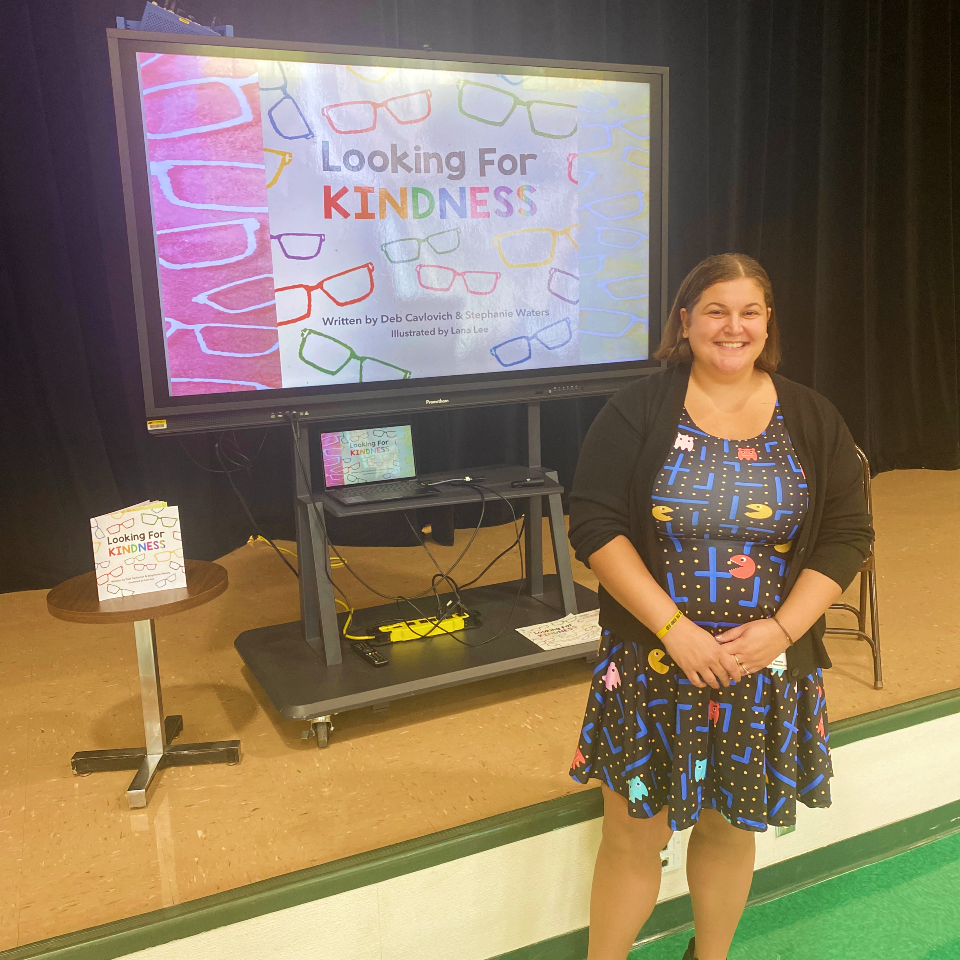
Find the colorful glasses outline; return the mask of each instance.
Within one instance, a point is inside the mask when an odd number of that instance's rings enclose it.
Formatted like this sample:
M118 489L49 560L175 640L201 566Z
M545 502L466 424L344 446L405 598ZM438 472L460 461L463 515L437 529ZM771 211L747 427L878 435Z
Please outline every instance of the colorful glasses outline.
M591 170L580 170L578 162L579 153L571 153L567 155L567 176L569 181L577 185L582 190L588 189L597 173ZM575 163L577 166L577 178L573 178L573 170Z
M644 284L645 288L643 292L635 293L625 296L619 296L610 290L611 285L629 281L640 280L648 281L648 274L640 274L613 278L598 282L596 286L600 289L611 299L617 301L623 301L641 299L649 295L648 284Z
M107 584L106 589L107 593L119 597L132 596L134 593L133 589L123 588L115 584Z
M454 228L432 234L422 239L416 238L404 238L387 242L381 245L381 249L389 262L396 264L415 261L421 257L422 245L426 243L436 254L441 255L448 254L459 248L461 239L460 228ZM453 239L450 235L455 235L455 242L452 246L441 244L447 249L440 249L431 241L440 237L447 237ZM399 256L402 244L416 244L416 254L409 256Z
M304 313L296 317L278 321L277 326L300 322L309 318L312 312L313 300L313 293L318 290L324 293L332 302L341 307L360 302L370 296L374 289L374 264L369 262L340 272L325 278L316 284L295 284L275 289L277 294L299 289L304 291L307 301L307 308ZM363 270L368 272L369 289L359 297L342 301L336 298L325 286L331 281Z
M548 350L555 350L569 343L573 336L569 318L565 318L559 321L546 325L530 336L523 335L509 339L491 348L490 353L503 367L512 367L528 361L532 358L532 345L535 340ZM505 348L523 349L521 343L525 348L525 354L515 359L510 357L510 350Z
M123 566L119 566L114 569L106 573L101 575L96 578L96 583L101 586L107 583L112 578L121 576L123 572Z
M257 245L256 232L262 224L255 218L250 217L234 220L199 224L163 229L156 232L158 237L173 234L179 234L230 226L242 226L246 236L246 246L244 252L235 256L215 260L186 263L175 263L165 259L158 254L158 262L168 269L176 270L191 269L225 265L237 262L250 256L256 251Z
M501 276L500 272L488 271L457 271L449 267L437 265L418 264L416 270L418 282L422 288L436 292L445 292L450 290L458 277L462 279L467 292L476 295L488 295L493 293ZM445 277L450 279L445 285ZM490 289L480 289L481 285Z
M637 146L629 146L624 148L622 156L622 161L626 164L634 166L641 169L649 169L650 164L649 161L650 156L649 151ZM633 153L641 155L639 159L641 162L629 158Z
M174 517L162 517L152 513L144 512L141 516L142 523L147 526L157 526L158 522L165 528L173 528L178 523L178 518Z
M625 335L634 325L647 323L644 319L625 311L619 311L604 309L582 309L580 316L580 334L606 338L619 338ZM602 314L614 317L628 318L621 328L614 332L608 332L584 329L585 317L590 314Z
M202 352L208 355L238 358L250 358L268 355L279 350L279 340L268 349L257 352L241 352L223 351L212 349L207 343L204 337L203 330L209 327L242 330L265 330L276 333L276 328L271 326L257 326L245 324L213 323L187 324L173 318L165 317L165 321L171 325L166 334L167 339L178 330L188 330L193 333Z
M630 219L643 213L645 206L643 191L632 191L625 193L596 199L585 204L578 209L583 210L588 210L596 215L609 222ZM619 207L627 209L627 213L620 210L614 213L604 212L599 208L606 203L607 208L619 206L614 201L623 201ZM631 197L635 203L630 202Z
M322 108L321 113L333 131L339 134L356 134L373 131L378 125L380 109L384 109L398 124L407 125L422 122L430 116L432 108L432 91L428 89L389 98L379 103L367 100L351 101L328 105ZM345 118L352 112L345 108L372 108L372 112L363 118L357 117L353 123L366 123L365 126L346 127ZM418 115L406 120L389 105L401 103L413 109L415 104L421 107ZM413 98L425 98L423 104L416 104ZM336 111L338 115L336 123L331 114Z
M245 278L218 286L196 295L192 298L193 302L209 306L221 312L235 315L253 311L273 305L275 301L274 296L267 301L240 308L230 308L218 303L211 299L211 295L225 290L266 279L270 279L272 289L273 273L268 273L251 277Z
M277 135L286 140L311 139L315 137L315 133L306 118L298 102L288 91L288 80L282 63L277 60L276 65L282 78L282 84L271 86L260 85L260 92L280 92L282 96L266 111L270 124ZM302 125L303 132L293 133L285 133L278 125L275 113L285 103L291 104L296 116ZM283 115L281 113L281 120L286 125Z
M218 77L203 77L192 79L174 81L144 89L142 93L142 97L173 89L204 84L219 83L228 87L236 98L240 111L238 116L214 123L163 133L146 133L147 138L156 140L177 138L190 135L210 132L244 124L252 120L252 110L241 88L247 85L257 83L258 77L256 73L244 78Z
M646 140L649 136L649 127L646 133L639 134L627 128L625 124L639 120L645 120L649 122L649 114L643 114L623 119L611 124L592 124L583 126L579 131L580 135L578 145L580 155L591 153L601 152L613 146L613 140L612 131L618 129L638 140ZM589 138L594 135L586 131L602 131L603 136L597 140L596 145L589 146Z
M572 305L579 303L579 276L551 266L548 276L547 289L552 295L565 302ZM576 285L577 295L574 300L567 295L573 292L570 285Z
M599 113L614 107L619 106L619 101L597 91L591 90L584 90L580 94L577 106L579 110L590 113ZM598 103L596 98L607 102ZM589 100L593 96L593 101Z
M268 207L230 204L202 203L190 201L177 197L170 176L170 169L174 167L228 167L265 170L265 164L259 164L236 161L204 160L150 160L150 173L157 177L163 195L170 202L176 205L189 208L232 212L263 213L268 212Z
M110 525L106 529L107 534L117 534L122 529L129 529L135 524L135 517L131 517L119 523Z
M266 182L266 188L269 189L276 185L279 180L282 173L293 161L293 154L289 151L278 150L270 148L264 147L264 152L279 157L277 170L271 178Z
M303 261L313 259L318 256L321 251L322 246L326 238L324 234L286 232L276 235L270 234L271 241L277 241L283 254L287 259ZM304 256L290 253L284 242L286 238L305 238L308 237L317 239L316 252Z
M621 249L633 249L649 236L641 231L636 231L624 228L597 227L597 240L601 245Z
M196 378L180 377L169 377L171 383L212 384L247 387L257 390L267 390L276 389L276 386L270 386L254 381L235 380L233 379L201 377Z
M457 80L458 94L458 108L464 116L482 123L499 127L504 126L519 106L525 107L531 130L535 135L552 139L565 139L577 132L577 109L575 105L543 100L522 100L510 91L469 80ZM464 106L464 91L476 90L491 91L507 99L500 102L507 110L499 120L476 115ZM553 133L538 129L534 111L534 107L558 108L562 111L571 110L573 115L563 115L563 119L572 119L573 124L572 129L564 133ZM561 114L554 109L551 113L555 119L561 119ZM552 111L543 111L549 114Z
M581 279L588 278L598 275L603 271L607 254L596 254L585 257L581 257L578 262L579 264L579 275ZM588 264L592 261L598 261L597 266L591 269L585 269L583 264Z
M359 79L369 83L381 83L397 68L391 67L374 67L357 65L353 66L346 66L347 71ZM384 70L383 75L377 78L369 77L358 71L365 69L380 69Z
M494 237L493 242L501 259L506 266L520 268L529 268L549 265L555 257L558 238L565 237L578 249L578 243L573 235L573 231L577 230L578 224L573 224L561 230L545 227L527 228L498 235ZM509 259L503 248L503 241L510 238L523 236L530 237L548 234L551 239L550 254L544 259L526 262L515 262Z
M301 333L301 342L299 352L300 359L306 364L323 373L333 376L340 372L353 360L360 361L359 382L364 382L364 365L369 362L373 363L401 374L401 376L392 379L408 379L412 375L410 371L385 361L372 357L361 356L356 353L351 346L333 337L316 330L306 328ZM332 367L326 367L305 357L304 351L311 337L316 337L333 344L335 348L339 348L346 352L346 356L338 366Z

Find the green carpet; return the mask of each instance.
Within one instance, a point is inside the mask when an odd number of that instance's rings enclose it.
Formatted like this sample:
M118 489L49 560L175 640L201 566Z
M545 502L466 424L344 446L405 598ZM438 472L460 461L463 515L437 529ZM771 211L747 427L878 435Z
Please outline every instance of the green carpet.
M960 960L960 832L934 842L802 890L788 896L746 910L729 953L729 960ZM681 960L691 931L640 947L630 953L630 960Z

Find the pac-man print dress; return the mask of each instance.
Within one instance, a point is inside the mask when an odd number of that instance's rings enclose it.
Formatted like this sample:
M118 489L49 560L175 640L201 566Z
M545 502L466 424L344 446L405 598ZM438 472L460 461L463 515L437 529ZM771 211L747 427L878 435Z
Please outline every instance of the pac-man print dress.
M652 817L666 804L672 829L692 827L705 805L719 811L735 826L754 831L795 824L797 799L808 806L829 806L832 771L821 670L795 681L787 677L785 658L727 688L695 688L664 650L604 632L571 776L581 784L596 778L627 799L631 816ZM655 482L650 503L663 552L668 590L681 612L713 634L776 612L781 602L793 542L807 510L807 486L778 405L764 433L746 441L723 440L699 431L684 409L674 446Z

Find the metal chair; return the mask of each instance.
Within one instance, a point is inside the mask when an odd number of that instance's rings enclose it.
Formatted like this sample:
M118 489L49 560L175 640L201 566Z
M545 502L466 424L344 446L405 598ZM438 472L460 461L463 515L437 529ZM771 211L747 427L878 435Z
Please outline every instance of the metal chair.
M831 604L830 610L842 610L856 615L858 622L858 628L827 627L824 633L852 637L865 641L871 646L874 672L874 688L878 690L883 688L877 596L877 582L874 543L871 543L869 555L861 567L860 575L859 607L844 603ZM857 446L856 451L862 467L862 480L868 512L872 513L871 479L868 459L862 449ZM867 606L869 602L870 633L867 632Z

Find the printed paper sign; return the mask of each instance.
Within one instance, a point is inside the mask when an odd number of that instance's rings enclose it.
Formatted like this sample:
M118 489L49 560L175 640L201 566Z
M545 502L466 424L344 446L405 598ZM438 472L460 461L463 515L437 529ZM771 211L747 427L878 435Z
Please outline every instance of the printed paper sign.
M91 519L91 528L98 598L102 601L140 594L186 587L186 579L178 508L162 502L147 502Z
M553 649L585 643L598 643L600 638L599 609L568 615L556 621L525 627L517 627L516 631L545 650Z

